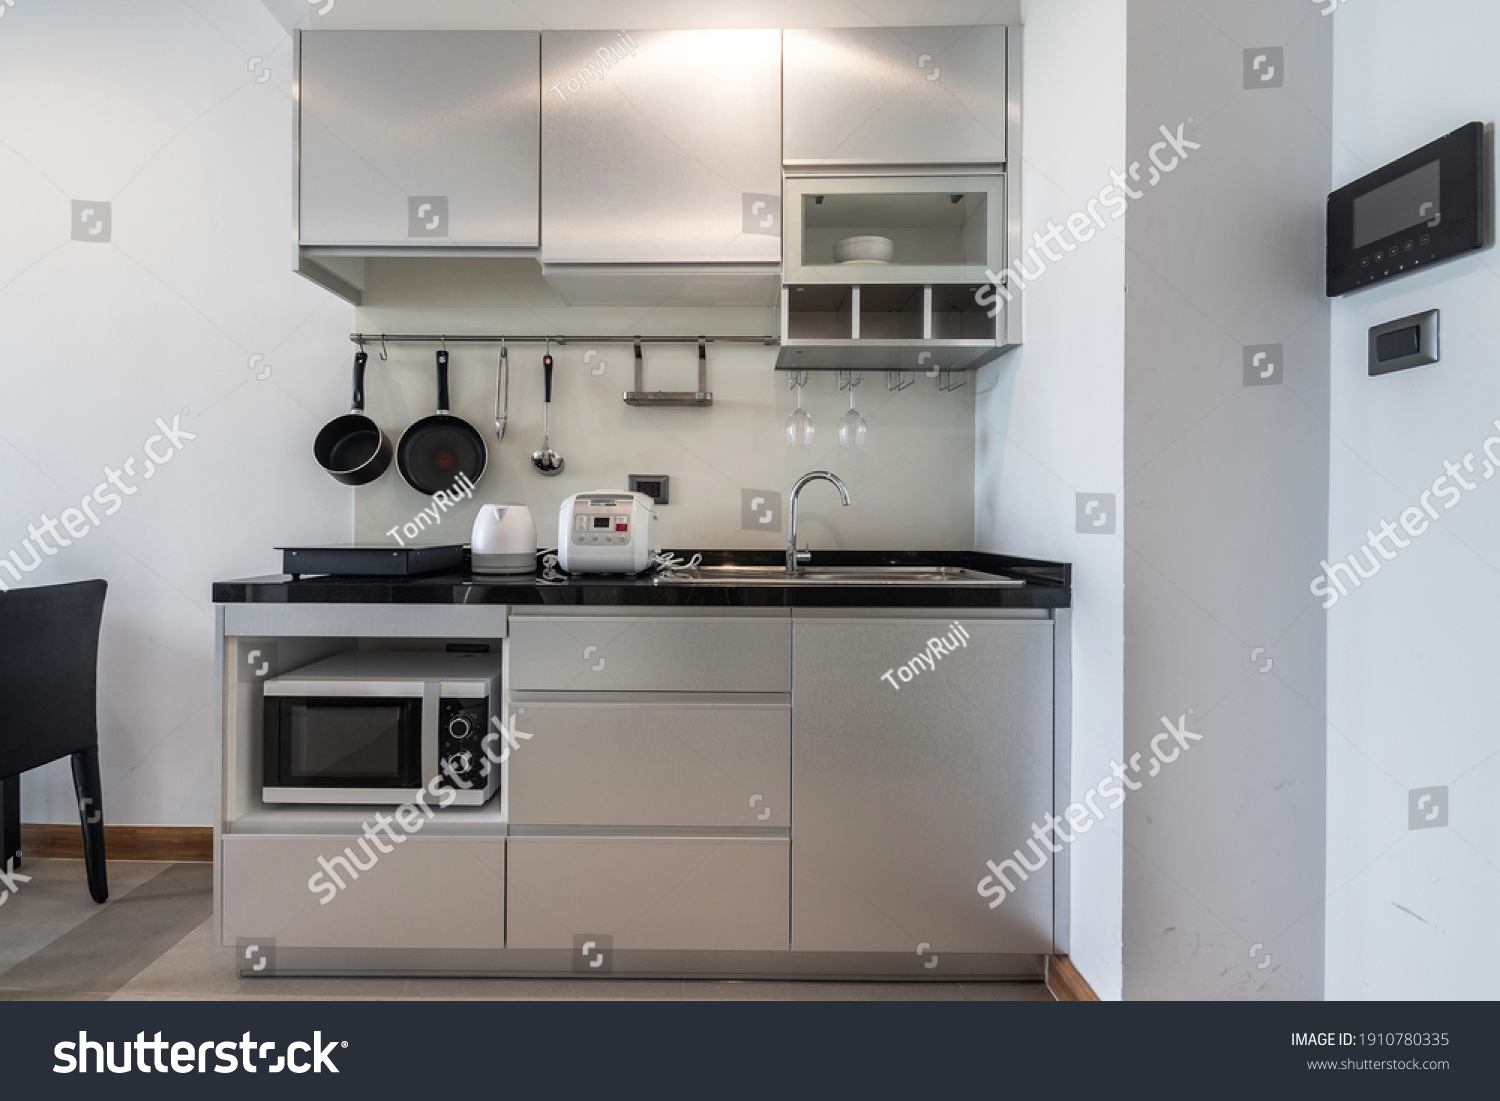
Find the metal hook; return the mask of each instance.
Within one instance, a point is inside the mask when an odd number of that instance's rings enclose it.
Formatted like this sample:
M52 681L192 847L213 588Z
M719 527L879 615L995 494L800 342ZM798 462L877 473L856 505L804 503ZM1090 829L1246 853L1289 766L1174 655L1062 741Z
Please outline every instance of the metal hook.
M386 341L385 334L381 333L381 349L380 358L382 362L387 362L388 360Z
M446 340L445 335L440 335L440 341L443 351L446 352Z
M841 370L838 373L838 387L840 390L851 389L859 385L863 379L863 371Z
M793 369L788 372L788 386L789 390L804 387L810 380L810 376L807 371L803 370Z

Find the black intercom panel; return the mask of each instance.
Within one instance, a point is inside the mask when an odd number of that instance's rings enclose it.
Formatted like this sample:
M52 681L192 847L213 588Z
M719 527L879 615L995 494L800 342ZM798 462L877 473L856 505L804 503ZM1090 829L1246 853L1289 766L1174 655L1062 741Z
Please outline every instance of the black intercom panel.
M1327 203L1327 297L1334 297L1486 247L1489 179L1484 124L1475 121L1331 193Z

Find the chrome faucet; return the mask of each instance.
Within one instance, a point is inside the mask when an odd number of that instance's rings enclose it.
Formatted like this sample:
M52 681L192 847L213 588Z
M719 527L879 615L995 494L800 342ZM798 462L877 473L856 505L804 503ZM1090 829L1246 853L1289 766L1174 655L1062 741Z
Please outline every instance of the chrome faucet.
M797 510L799 493L807 483L817 480L828 481L836 487L841 497L843 505L847 507L851 503L849 494L845 485L840 478L830 472L820 470L807 473L800 477L791 488L788 515L788 542L786 554L786 570L789 576L799 573L800 563L810 560L812 552L805 546L799 550L797 546Z

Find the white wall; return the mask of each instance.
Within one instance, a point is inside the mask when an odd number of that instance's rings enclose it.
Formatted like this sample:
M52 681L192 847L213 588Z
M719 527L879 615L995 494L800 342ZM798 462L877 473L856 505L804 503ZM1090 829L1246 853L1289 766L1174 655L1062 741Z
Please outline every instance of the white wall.
M1126 803L1125 995L1133 999L1319 999L1323 988L1325 625L1307 590L1306 565L1324 546L1327 509L1328 320L1320 239L1330 174L1332 27L1306 0L1130 0L1129 156L1147 166L1150 146L1180 126L1201 147L1134 205L1127 222L1125 462L1126 468L1125 754L1142 754L1142 789ZM1146 767L1166 716L1202 737L1152 779ZM1272 384L1246 383L1247 348L1270 345L1278 374ZM1246 51L1272 59L1273 83L1246 87Z
M1025 293L1025 344L979 374L980 394L976 408L975 538L978 549L1068 561L1074 563L1073 666L1073 785L1081 795L1121 753L1123 545L1119 525L1112 536L1075 535L1075 494L1081 492L1122 493L1124 223L1116 222L1042 275ZM1032 0L1025 5L1023 237L1084 207L1122 163L1125 141L1125 5L1119 0ZM1071 845L1072 959L1100 997L1113 1000L1121 995L1121 818L1111 816Z
M1500 487L1470 477L1479 487L1328 613L1328 699L1327 996L1365 999L1492 999L1500 995L1500 946L1493 935L1500 909L1500 740L1495 736L1500 684L1495 672L1495 623L1500 607ZM1494 308L1500 264L1492 250L1338 300L1333 307L1331 493L1328 540L1330 558L1355 552L1383 517L1392 521L1443 473L1444 460L1460 461L1499 432L1500 394L1495 385L1500 343ZM1338 187L1468 122L1500 117L1500 76L1492 55L1500 34L1500 10L1488 0L1453 0L1440 6L1364 0L1347 4L1335 14L1334 183ZM1442 310L1442 360L1436 366L1375 378L1366 374L1366 329L1431 307ZM1447 827L1409 830L1408 792L1424 787L1448 787Z
M212 581L275 569L271 542L348 539L353 524L350 498L311 462L310 443L320 424L347 405L345 339L354 311L290 272L291 121L289 37L255 0L185 3L178 0L17 0L0 28L0 306L0 554L22 547L28 526L71 506L129 458L138 472L122 507L25 577L26 585L99 577L110 580L100 655L100 740L106 822L204 825L213 819L220 682L214 665ZM25 775L22 805L24 821L78 821L65 761ZM145 481L143 449L157 417L176 417L196 438ZM71 241L72 200L110 203L113 225L109 243Z

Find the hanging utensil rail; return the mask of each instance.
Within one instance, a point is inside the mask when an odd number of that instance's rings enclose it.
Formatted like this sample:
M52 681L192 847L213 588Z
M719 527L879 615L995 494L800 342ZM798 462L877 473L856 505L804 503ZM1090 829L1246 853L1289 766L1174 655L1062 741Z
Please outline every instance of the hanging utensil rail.
M548 335L467 334L397 334L356 332L350 334L350 340L356 344L371 343L439 343L443 342L499 344L506 343L543 343L550 341L563 346L573 343L633 344L638 343L747 343L777 346L780 340L775 336L599 335L578 335L570 336Z
M445 347L447 342L501 344L503 349L509 343L557 343L565 347L569 341L587 344L630 344L634 346L635 389L621 394L625 403L633 406L713 405L713 395L708 389L706 347L707 343L750 343L776 347L780 340L773 336L697 336L675 335L646 336L642 335L618 336L601 335L583 336L485 334L379 334L350 333L350 340L363 348L366 341L379 341L383 351L388 343L414 342L425 343L439 342ZM698 390L678 392L645 391L641 347L645 343L685 343L698 345ZM503 436L505 420L497 410L497 435Z

